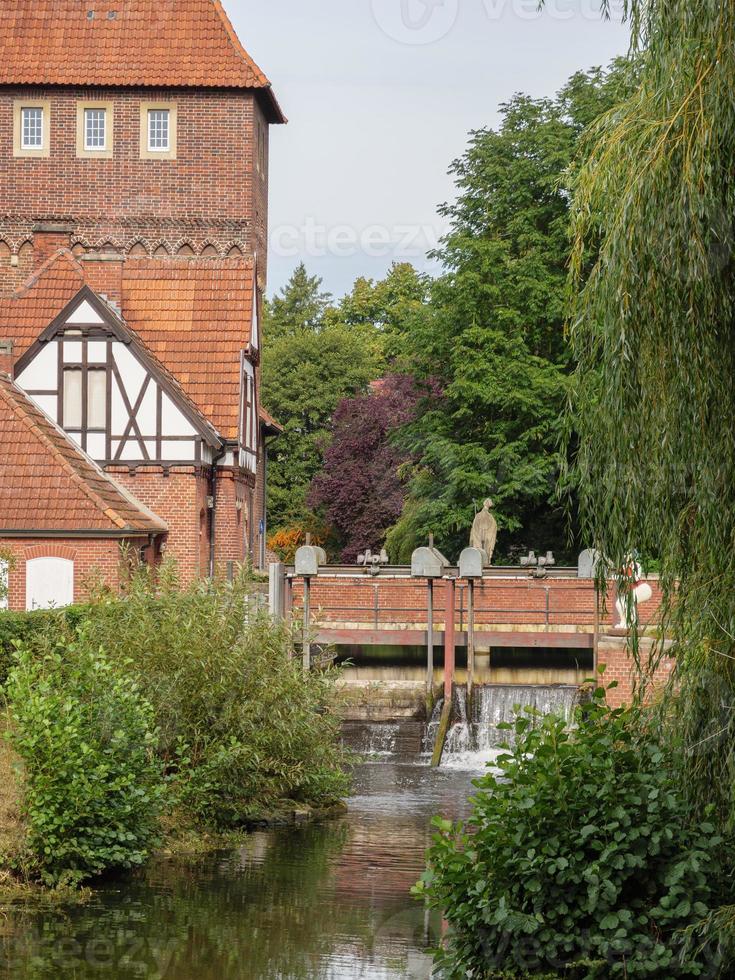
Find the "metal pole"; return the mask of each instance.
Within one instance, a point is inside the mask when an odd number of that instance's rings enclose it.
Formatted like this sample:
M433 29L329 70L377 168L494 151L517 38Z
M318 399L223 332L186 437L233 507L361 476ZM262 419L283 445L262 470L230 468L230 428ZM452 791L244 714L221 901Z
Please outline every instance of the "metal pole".
M467 662L468 666L467 683L467 695L468 717L471 717L471 708L474 679L475 655L475 643L474 630L475 626L474 615L475 582L471 578L468 582L468 621Z
M444 686L445 704L451 704L455 677L455 580L448 577L445 581L445 650L444 677Z
M433 697L434 683L434 617L433 594L433 582L430 578L427 583L428 587L427 620L427 693L430 699Z
M304 581L303 635L302 633L303 661L303 668L305 673L309 673L311 666L310 618L310 579L305 577Z

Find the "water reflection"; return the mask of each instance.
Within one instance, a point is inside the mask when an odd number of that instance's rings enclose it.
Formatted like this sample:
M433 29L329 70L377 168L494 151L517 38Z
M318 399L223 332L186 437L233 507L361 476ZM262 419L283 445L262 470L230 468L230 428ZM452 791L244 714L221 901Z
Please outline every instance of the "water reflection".
M409 897L408 891L423 869L431 816L438 812L454 817L465 814L472 772L438 771L417 765L382 763L361 767L356 774L355 794L347 818L321 826L256 833L237 851L187 864L161 860L138 877L105 887L87 908L35 915L13 912L0 921L0 976L22 980L66 977L165 978L174 980L420 980L431 976L431 962L425 950L436 941L440 924Z

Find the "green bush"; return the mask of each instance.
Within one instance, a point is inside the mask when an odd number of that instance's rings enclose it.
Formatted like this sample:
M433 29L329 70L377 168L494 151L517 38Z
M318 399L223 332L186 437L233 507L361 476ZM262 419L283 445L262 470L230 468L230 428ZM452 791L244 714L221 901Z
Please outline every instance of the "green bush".
M569 731L561 717L518 717L512 727L513 745L497 762L499 771L479 779L468 828L439 820L429 858L429 869L415 891L444 913L451 926L448 946L437 954L446 980L536 976L549 973L582 978L715 976L715 955L688 945L680 931L704 918L717 899L722 843L708 823L693 826L663 749L650 734L642 736L630 710L610 710L605 701L605 691L599 687L590 704L579 708L577 730Z
M229 828L259 816L285 798L314 805L332 803L348 792L339 735L339 719L334 709L334 671L314 672L305 677L299 660L292 657L292 639L288 630L253 610L253 584L245 574L232 583L196 583L182 591L173 566L166 564L154 582L144 569L133 575L124 601L101 604L91 609L85 629L91 641L108 650L133 673L153 708L160 733L159 750L169 772L176 777L174 786L180 803L205 823Z
M4 611L0 612L0 687L4 684L12 666L17 646L25 646L42 636L47 635L74 633L89 613L90 606L73 606L59 610L37 610L29 612L14 612Z
M82 634L72 645L46 643L34 650L23 649L18 652L6 685L10 720L8 737L24 765L24 812L28 829L28 865L49 883L66 879L76 881L112 868L129 868L143 863L156 839L164 791L161 767L154 750L157 739L152 708L143 698L135 681Z

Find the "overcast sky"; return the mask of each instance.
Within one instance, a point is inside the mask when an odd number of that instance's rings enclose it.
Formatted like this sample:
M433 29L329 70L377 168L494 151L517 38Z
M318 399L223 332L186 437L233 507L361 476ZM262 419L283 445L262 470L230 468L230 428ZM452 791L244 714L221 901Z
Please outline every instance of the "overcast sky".
M301 258L336 296L348 291L357 276L381 277L393 260L406 260L430 270L425 254L443 230L436 206L454 195L447 167L463 150L469 130L498 124L498 105L520 90L535 96L553 95L573 71L605 64L627 49L627 31L620 22L621 0L613 0L613 20L603 21L599 14L599 0L550 0L544 13L537 12L537 0L224 0L242 42L269 77L290 124L271 128L270 221L271 225L269 294L281 288Z

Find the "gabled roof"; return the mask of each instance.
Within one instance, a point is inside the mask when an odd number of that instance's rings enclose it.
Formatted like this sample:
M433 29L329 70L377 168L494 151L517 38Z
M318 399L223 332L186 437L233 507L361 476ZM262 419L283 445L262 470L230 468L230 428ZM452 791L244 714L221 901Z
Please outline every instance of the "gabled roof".
M177 380L128 327L117 311L98 295L87 284L82 286L37 339L41 343L49 341L58 333L63 331L70 316L83 304L87 304L116 338L129 347L148 371L164 388L196 429L209 445L218 449L222 448L222 442L217 431L188 396ZM19 375L25 367L25 361L33 356L33 346L14 364Z
M109 291L122 290L121 319L202 418L222 436L233 441L238 436L241 374L241 352L249 346L252 322L255 275L254 261L245 257L228 259L138 258L126 257L122 264L122 276L110 268L110 277L117 277ZM0 299L0 339L13 339L16 358L21 358L85 285L85 263L78 262L69 250L61 250L51 257L14 296ZM97 293L104 292L100 280L96 281Z
M87 532L103 536L119 537L166 533L167 525L92 461L4 374L0 374L0 430L3 435L3 458L0 467L0 534L31 530L35 532Z
M16 358L21 357L37 339L42 332L85 284L84 271L70 250L62 250L49 257L18 291L11 296L0 298L0 339L13 339L15 346L14 353Z
M69 85L221 88L254 89L260 93L271 122L285 122L267 77L243 48L219 0L40 0L4 0L0 5L0 84L60 84Z

